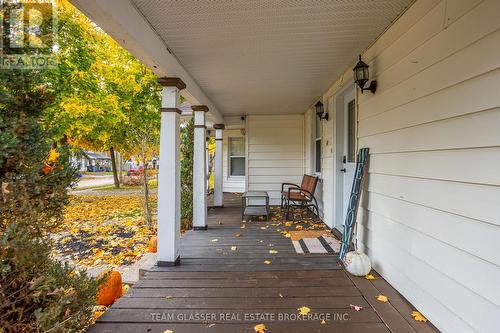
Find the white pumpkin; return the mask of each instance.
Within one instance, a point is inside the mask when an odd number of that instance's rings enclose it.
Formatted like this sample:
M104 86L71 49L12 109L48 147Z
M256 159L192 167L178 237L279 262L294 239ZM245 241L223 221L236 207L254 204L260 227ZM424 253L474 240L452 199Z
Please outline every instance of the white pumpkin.
M360 251L353 251L346 253L343 262L346 269L350 274L357 276L364 276L368 274L371 270L371 261L367 255Z

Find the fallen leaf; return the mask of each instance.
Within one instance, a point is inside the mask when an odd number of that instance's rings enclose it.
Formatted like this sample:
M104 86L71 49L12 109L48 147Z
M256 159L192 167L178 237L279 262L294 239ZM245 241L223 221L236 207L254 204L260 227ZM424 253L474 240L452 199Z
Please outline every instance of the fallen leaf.
M427 322L427 318L424 316L418 311L413 311L411 315L414 319L416 321L423 322Z
M246 226L245 225L241 225L240 229L241 227L241 229L245 229Z
M370 280L374 280L377 278L371 274L369 274L365 276L365 279Z
M388 302L388 298L386 296L382 295L378 295L376 298L378 301L383 302Z
M269 265L270 263L271 265L271 261L269 260L265 260L264 263L265 264Z
M310 312L310 308L306 307L307 306L303 306L297 309L299 311L299 315L306 315Z
M290 233L286 233L285 236L287 238L291 238L291 234Z
M217 242L219 240L217 239L212 239L211 242Z
M232 246L231 249L231 251L236 251L237 249L237 247L236 246Z
M240 237L243 236L239 233L236 233L235 236L236 237Z
M259 324L255 326L254 325L254 329L256 333L265 333L265 332L267 329L265 325L263 324Z
M284 296L280 293L279 292L279 297L282 298L284 298Z
M174 298L170 295L165 296L166 299L170 299Z
M358 312L362 310L363 308L363 307L351 304L350 303L350 308Z
M162 333L174 333L174 331L170 330L166 330Z
M326 322L327 321L323 320L321 322L322 325L326 324Z
M272 254L276 254L279 252L276 250L269 250L269 253Z

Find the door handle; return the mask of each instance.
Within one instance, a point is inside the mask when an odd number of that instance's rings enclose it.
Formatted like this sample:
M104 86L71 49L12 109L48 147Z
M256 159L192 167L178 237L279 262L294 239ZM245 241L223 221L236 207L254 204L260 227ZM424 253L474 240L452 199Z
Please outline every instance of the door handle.
M345 173L346 172L346 168L342 168L341 170L340 168L340 171Z

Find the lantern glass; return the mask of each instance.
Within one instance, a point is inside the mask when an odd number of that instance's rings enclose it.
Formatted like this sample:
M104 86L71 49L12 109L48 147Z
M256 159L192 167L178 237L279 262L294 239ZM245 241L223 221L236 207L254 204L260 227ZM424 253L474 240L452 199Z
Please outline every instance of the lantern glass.
M318 101L315 105L316 110L316 114L319 116L323 115L323 103L320 101Z
M356 65L353 70L354 70L354 77L355 81L359 86L362 90L363 89L365 85L369 80L369 66L361 60L361 55L358 62Z

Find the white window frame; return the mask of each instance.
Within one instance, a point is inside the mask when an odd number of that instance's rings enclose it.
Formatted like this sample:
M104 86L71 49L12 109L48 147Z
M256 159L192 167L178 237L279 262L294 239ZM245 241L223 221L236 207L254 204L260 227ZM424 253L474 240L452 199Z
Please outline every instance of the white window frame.
M232 137L228 137L228 150L227 148L228 156L228 168L227 172L228 174L228 178L242 178L246 176L246 162L247 164L246 157L246 143L245 146L245 153L242 155L231 155L231 141L234 139L243 140L244 144L245 142L245 137L238 136L234 136ZM231 172L232 168L231 170L232 159L234 158L243 158L243 159L245 163L245 167L243 171L245 173L242 175L232 175Z
M322 151L322 139L323 131L321 119L317 116L315 112L313 112L313 124L312 137L313 145L312 149L313 153L312 170L314 174L320 176L322 172L322 158L323 160ZM316 146L319 141L319 153L318 151ZM318 154L319 154L319 167L317 164L318 159ZM320 133L318 133L318 126L319 130Z

